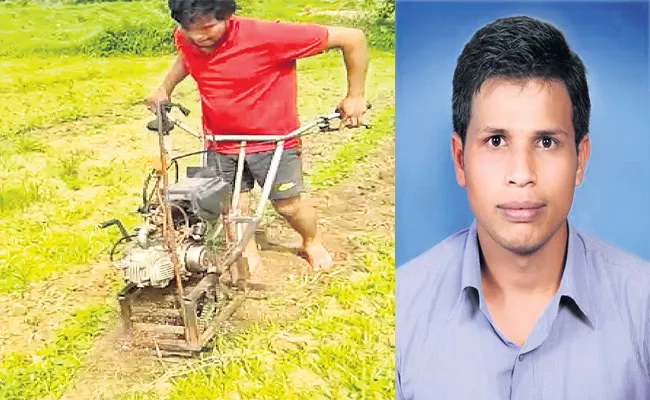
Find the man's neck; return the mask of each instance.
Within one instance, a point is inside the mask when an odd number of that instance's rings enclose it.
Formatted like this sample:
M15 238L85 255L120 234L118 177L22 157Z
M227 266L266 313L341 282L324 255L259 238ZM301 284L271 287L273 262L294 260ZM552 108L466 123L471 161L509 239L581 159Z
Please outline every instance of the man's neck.
M486 233L482 234L479 229L479 239L481 250L481 262L482 284L485 295L495 299L513 296L536 296L551 297L557 292L563 272L567 245L568 229L566 222L543 246L532 254L522 255L514 253L502 247L492 240Z

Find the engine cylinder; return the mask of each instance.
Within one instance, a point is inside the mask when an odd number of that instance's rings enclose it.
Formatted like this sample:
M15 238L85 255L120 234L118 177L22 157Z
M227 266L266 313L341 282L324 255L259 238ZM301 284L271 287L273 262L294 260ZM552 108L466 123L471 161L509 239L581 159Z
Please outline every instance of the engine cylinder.
M185 250L185 254L184 263L187 270L191 272L196 273L204 272L207 268L204 262L204 258L206 253L205 246L196 244L189 244Z
M174 277L174 269L173 264L169 256L162 247L150 248L146 249L139 249L131 252L127 258L123 260L121 268L126 280L135 284L140 287L150 286L154 287L165 288Z

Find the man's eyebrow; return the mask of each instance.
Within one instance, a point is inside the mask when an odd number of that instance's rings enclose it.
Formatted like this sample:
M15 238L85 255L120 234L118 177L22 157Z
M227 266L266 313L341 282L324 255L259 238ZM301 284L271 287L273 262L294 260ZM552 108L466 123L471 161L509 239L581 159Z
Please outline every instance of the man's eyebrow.
M560 128L553 128L547 129L537 130L534 132L536 136L562 136L560 135L568 136L568 133ZM506 129L502 128L498 128L490 126L485 126L487 127L482 128L479 132L487 133L497 135L504 135L510 132Z
M498 135L503 135L509 132L506 129L493 127L491 126L487 126L483 128L478 131L480 132Z
M555 128L557 129L547 129L535 131L536 136L562 136L560 135L568 136L567 132L559 128Z

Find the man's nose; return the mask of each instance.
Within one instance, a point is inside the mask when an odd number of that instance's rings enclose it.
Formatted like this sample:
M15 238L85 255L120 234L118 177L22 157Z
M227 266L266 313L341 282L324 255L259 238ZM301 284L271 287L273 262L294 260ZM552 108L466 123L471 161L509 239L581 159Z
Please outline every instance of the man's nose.
M198 31L196 31L191 33L192 38L196 41L202 41L206 40L207 36L205 32L196 30Z
M522 146L516 147L512 146L508 154L507 169L505 177L506 185L513 186L524 187L528 185L534 185L537 179L536 172L536 162L534 150Z

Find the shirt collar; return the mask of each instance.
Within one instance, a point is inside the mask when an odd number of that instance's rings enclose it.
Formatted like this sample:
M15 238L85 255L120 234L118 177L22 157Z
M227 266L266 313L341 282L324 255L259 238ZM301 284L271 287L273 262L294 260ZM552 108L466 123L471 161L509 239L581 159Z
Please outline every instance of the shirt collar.
M586 249L576 227L567 221L569 236L567 254L564 272L562 278L558 291L558 295L567 297L572 299L585 317L587 322L595 329L597 322L597 315L595 311L596 301L591 279L593 274L586 256Z
M572 223L568 221L568 244L566 261L564 270L556 297L568 297L577 305L580 311L585 317L588 324L594 329L596 325L596 314L594 310L595 306L592 287L590 281L591 274L586 256L586 251L583 243L576 229ZM475 219L469 227L461 264L461 281L460 294L454 311L465 298L468 288L474 288L478 293L479 305L482 310L486 307L482 289L481 278L480 257L476 225Z
M483 295L481 279L480 256L477 233L476 223L475 219L470 226L465 245L461 267L461 291L464 292L468 288L473 288L478 290L480 302L483 303Z

